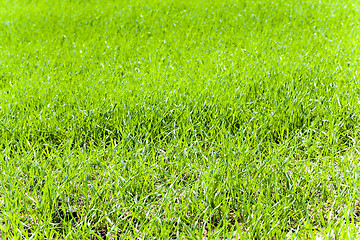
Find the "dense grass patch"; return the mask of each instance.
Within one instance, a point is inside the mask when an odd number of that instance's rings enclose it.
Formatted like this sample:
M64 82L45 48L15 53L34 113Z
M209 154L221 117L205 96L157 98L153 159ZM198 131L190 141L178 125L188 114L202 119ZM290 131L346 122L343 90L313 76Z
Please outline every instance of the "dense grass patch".
M136 239L204 239L281 239L286 238L307 239L319 236L332 238L354 239L359 237L359 136L360 131L359 38L359 7L356 1L240 1L143 1L67 0L0 1L0 239Z

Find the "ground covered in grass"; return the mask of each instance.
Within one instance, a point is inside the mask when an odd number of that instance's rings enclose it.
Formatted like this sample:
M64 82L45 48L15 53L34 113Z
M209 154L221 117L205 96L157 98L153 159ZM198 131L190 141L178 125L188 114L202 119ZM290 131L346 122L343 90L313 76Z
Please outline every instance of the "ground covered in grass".
M300 1L293 0L275 1L202 1L160 1L56 0L0 1L0 239L212 239L307 239L316 237L350 239L359 238L360 204L359 125L360 95L359 74L360 8L357 1L348 0Z

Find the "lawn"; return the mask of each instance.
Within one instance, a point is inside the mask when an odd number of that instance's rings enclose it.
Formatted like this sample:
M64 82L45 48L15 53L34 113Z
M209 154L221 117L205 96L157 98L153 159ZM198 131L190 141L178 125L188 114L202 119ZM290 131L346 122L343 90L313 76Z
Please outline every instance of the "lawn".
M0 0L0 239L356 239L360 238L360 73L360 6L356 0L311 0L307 1L203 0L118 0Z

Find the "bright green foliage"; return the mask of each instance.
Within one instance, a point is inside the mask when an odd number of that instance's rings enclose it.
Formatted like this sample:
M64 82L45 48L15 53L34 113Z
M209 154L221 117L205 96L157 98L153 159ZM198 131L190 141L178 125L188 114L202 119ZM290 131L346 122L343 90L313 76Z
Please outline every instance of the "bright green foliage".
M295 0L187 1L33 0L0 1L0 239L204 239L309 239L319 237L334 239L359 239L360 201L359 157L360 143L360 90L359 77L360 7L355 0L299 1Z

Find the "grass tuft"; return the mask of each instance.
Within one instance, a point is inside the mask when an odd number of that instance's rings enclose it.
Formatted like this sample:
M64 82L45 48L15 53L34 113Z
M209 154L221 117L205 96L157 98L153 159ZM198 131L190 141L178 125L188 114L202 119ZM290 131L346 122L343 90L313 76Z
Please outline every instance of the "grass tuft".
M64 0L0 1L0 239L317 239L355 239L359 237L359 119L359 5L353 0L299 2L294 0L276 1L166 1Z

